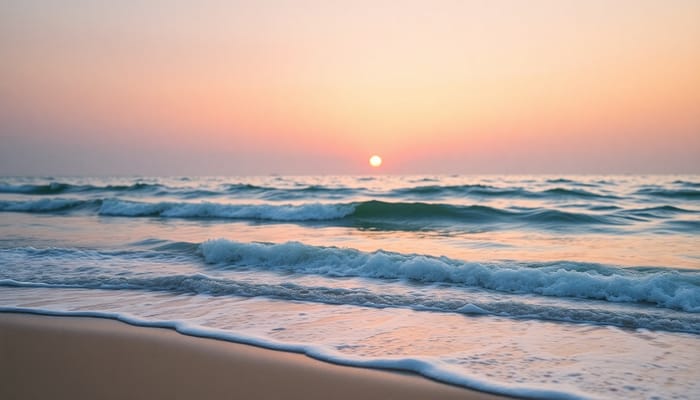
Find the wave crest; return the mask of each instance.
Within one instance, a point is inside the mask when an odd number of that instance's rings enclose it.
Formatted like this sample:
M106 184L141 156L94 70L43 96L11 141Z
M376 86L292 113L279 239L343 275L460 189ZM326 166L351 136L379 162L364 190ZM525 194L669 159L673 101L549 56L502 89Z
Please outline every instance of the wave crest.
M164 187L159 184L151 184L140 182L128 185L111 185L101 186L72 184L68 183L54 181L46 184L23 184L19 185L7 184L0 184L0 193L26 194L35 195L52 195L68 193L103 192L124 192L153 191Z
M411 255L381 251L368 253L353 249L311 246L296 242L278 244L262 243L241 243L224 239L203 242L199 248L205 262L229 268L245 267L271 269L290 273L315 274L337 277L361 277L387 279L406 279L429 283L446 283L512 293L605 300L611 302L636 303L649 303L662 307L696 313L700 311L700 273L684 271L641 271L588 263L562 262L540 264L506 263L475 263L422 255Z
M140 216L186 218L220 218L266 220L281 221L303 221L328 220L342 218L352 213L355 207L351 204L325 204L315 203L296 205L245 205L210 203L206 202L198 203L176 203L164 202L154 203L136 202L111 199L104 201L98 211L100 215L136 217Z
M66 198L43 198L36 200L0 200L0 211L38 213L87 211L106 216L208 219L233 219L289 222L326 221L344 226L353 225L368 228L396 230L432 229L438 227L454 229L469 225L490 226L519 226L524 225L547 229L567 229L579 226L612 226L633 224L641 218L673 218L674 214L689 213L693 211L670 207L644 210L618 210L612 213L586 212L573 212L550 208L500 208L478 205L459 205L417 202L388 202L373 200L358 202L281 204L277 203L249 204L238 204L207 202L153 202L126 200L115 198L86 200Z

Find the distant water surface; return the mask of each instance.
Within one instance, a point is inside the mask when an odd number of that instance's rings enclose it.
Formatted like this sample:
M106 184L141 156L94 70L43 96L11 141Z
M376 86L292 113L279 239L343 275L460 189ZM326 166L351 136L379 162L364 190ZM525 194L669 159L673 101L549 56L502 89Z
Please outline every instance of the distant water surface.
M351 176L269 177L0 178L0 306L1 310L110 317L141 325L171 327L183 332L306 353L313 357L342 364L410 370L437 380L498 393L537 398L700 399L700 176L631 176Z

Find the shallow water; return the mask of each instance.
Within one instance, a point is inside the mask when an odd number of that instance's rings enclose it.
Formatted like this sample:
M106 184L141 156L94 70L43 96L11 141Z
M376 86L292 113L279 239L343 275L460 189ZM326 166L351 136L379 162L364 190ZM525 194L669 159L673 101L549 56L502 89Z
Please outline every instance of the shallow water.
M498 393L544 398L697 398L700 394L698 366L700 351L700 176L447 176L273 177L154 178L0 178L0 307L5 310L96 315L119 318L138 324L170 326L186 333L223 338L306 353L314 357L345 364L411 370L439 380Z

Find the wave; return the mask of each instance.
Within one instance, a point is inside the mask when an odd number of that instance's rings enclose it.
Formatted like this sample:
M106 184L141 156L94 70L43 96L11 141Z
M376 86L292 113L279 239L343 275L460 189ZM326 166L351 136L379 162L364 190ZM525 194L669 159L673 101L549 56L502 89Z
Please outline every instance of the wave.
M696 182L683 180L677 180L671 183L678 185L693 188L700 188L700 182Z
M502 209L477 205L455 205L435 203L407 202L386 202L374 200L360 202L332 203L274 204L227 204L207 202L142 202L110 198L90 200L55 198L24 201L18 200L0 200L0 211L7 211L36 213L67 212L78 210L90 210L101 216L212 219L233 219L290 222L317 221L335 221L339 224L388 229L410 229L430 228L434 225L495 224L501 223L526 224L549 228L563 228L580 225L618 225L630 223L624 217L591 213L571 212L542 208Z
M533 191L518 187L498 187L480 184L470 184L466 185L429 185L395 189L387 194L391 197L416 196L421 197L451 197L457 196L490 197L524 198L539 199L549 199L554 200L566 198L596 199L619 199L615 196L601 194L585 190L559 187L540 191Z
M477 184L469 185L427 185L396 189L391 191L388 195L397 197L404 196L486 196L491 196L495 197L502 196L524 196L528 192L519 188L499 188L492 186Z
M636 209L629 209L621 211L621 213L626 215L643 218L657 219L660 218L668 218L676 215L689 214L695 214L700 211L691 210L668 205L664 205L662 206L651 207Z
M40 195L47 194L58 194L66 192L73 186L69 184L57 182L51 182L51 183L40 185L20 185L0 184L0 193L32 194Z
M159 184L151 184L138 182L130 185L108 185L104 186L84 185L80 185L58 182L51 182L44 184L25 184L21 185L5 184L0 183L0 193L26 194L35 195L52 195L68 193L103 192L131 192L154 191L164 188Z
M399 202L395 203L372 200L357 204L352 217L360 223L370 221L382 222L379 226L396 229L399 222L407 228L431 227L431 223L464 224L468 225L523 224L538 227L555 229L586 225L619 225L628 223L625 219L611 215L606 215L570 212L553 209L538 208L503 209L478 205L454 205L446 204L413 202L415 203ZM388 225L387 222L396 222Z
M59 198L45 199L26 201L0 201L0 211L7 212L49 213L56 212L62 212L75 211L75 210L91 206L95 207L102 203L100 201Z
M350 203L330 204L315 203L296 205L249 205L225 204L206 202L195 203L179 202L143 202L113 199L80 200L76 199L53 198L26 201L0 200L0 211L38 213L65 212L80 210L90 210L101 216L140 217L184 218L191 218L204 219L208 218L281 221L312 221L340 219L354 212L354 205Z
M185 242L155 243L153 250L119 251L50 248L46 249L20 248L0 250L0 257L7 267L0 272L0 286L163 291L180 294L204 294L218 296L266 297L287 300L376 307L396 307L433 311L596 324L648 329L700 333L700 271L641 268L624 269L613 266L569 261L538 264L510 262L478 263L424 255L393 253L384 251L368 252L345 248L311 246L295 242L277 244L263 243L244 243L218 239L198 244ZM274 273L287 277L280 281L266 277L259 280L249 278L256 272ZM370 279L356 287L331 283L338 279ZM144 262L155 267L134 271L132 265ZM29 259L29 266L41 264L40 274L26 266ZM316 276L331 280L314 279L311 286L305 276ZM244 272L245 279L237 280L238 272ZM170 266L165 275L161 264ZM201 262L201 267L191 268Z
M262 297L290 301L301 301L337 305L348 305L377 308L389 307L477 316L495 316L507 318L565 322L616 326L631 329L643 329L700 334L700 317L692 313L669 312L659 313L639 311L632 309L604 309L572 303L556 304L534 304L514 299L501 301L484 299L452 297L448 299L422 295L395 293L388 294L360 288L351 289L332 287L299 285L294 283L270 284L247 282L209 276L205 274L173 274L166 276L145 277L127 276L91 276L45 279L41 282L26 280L0 279L0 287L52 288L57 289L140 290L166 292L176 294L190 294L214 296Z
M162 245L151 251L103 251L52 248L48 249L23 248L2 250L0 256L10 267L0 273L0 286L11 287L64 288L161 291L177 294L202 294L216 296L264 297L286 300L382 308L393 307L473 315L491 315L512 318L573 322L681 332L700 333L700 273L687 271L627 270L605 265L568 262L533 265L511 262L483 264L436 257L379 251L371 253L350 249L311 246L293 242L280 244L240 243L219 239L198 244L181 242ZM132 265L144 260L155 265L190 265L198 259L209 264L201 265L213 273L174 271L164 274L162 269L133 271ZM357 287L340 286L318 279L311 285L296 276L319 275L331 279L361 278L373 280ZM279 282L265 278L259 281L249 279L249 274L256 271L278 272L288 277ZM26 268L26 259L42 263L42 274ZM232 270L245 270L247 278L238 281L236 274L222 273ZM581 298L606 302L581 302ZM411 287L408 291L403 281L409 281Z
M297 205L245 205L210 203L174 203L166 202L152 203L136 202L111 199L102 202L98 212L100 215L113 216L140 217L145 216L171 218L212 218L235 219L267 220L274 221L309 221L330 220L342 218L352 213L355 207L351 204L324 204L316 203Z
M72 193L108 193L131 194L171 195L189 198L233 195L237 196L259 198L271 200L284 200L303 199L312 196L321 196L325 198L339 198L351 196L372 195L394 198L406 196L435 199L449 197L501 197L553 199L562 198L602 198L616 199L617 197L600 194L584 190L558 187L541 191L533 191L518 187L498 187L480 184L448 185L422 185L392 189L383 192L371 191L365 187L329 186L314 184L300 184L295 187L280 187L242 183L230 183L206 188L169 186L164 184L139 182L125 185L103 185L75 184L57 181L37 184L13 184L0 182L0 193L6 193L32 195L54 195ZM555 182L582 186L567 180L558 180ZM434 180L420 180L419 182L431 182Z
M353 193L357 191L367 190L364 188L330 187L319 185L300 185L299 187L291 188L280 188L276 187L255 185L246 183L237 183L233 184L229 184L225 185L225 191L228 193L234 193L250 191L261 192L269 191L290 192L315 193L323 193L327 192L336 193Z
M554 179L547 179L546 181L547 183L566 184L573 184L577 182L575 181L570 179L562 178L558 178Z
M552 179L541 182L557 186L537 190L538 185L527 185L527 181L520 181L524 186L511 185L495 186L486 183L442 185L433 179L413 180L411 186L389 188L385 190L369 189L361 184L364 180L356 178L354 183L327 186L322 184L295 182L285 182L284 186L279 186L271 182L265 184L241 182L233 183L220 183L216 181L206 181L204 185L195 186L169 182L152 183L137 181L130 184L107 184L99 185L70 183L66 181L55 181L30 184L8 181L0 182L0 193L43 196L67 194L97 194L171 196L186 199L233 196L239 199L249 198L276 201L308 200L310 198L320 198L329 200L352 199L372 197L376 198L407 199L437 201L441 199L462 198L485 199L529 199L558 202L578 199L584 201L615 201L625 197L613 183L601 181L595 184L568 179ZM648 198L660 198L684 200L700 200L700 191L696 182L676 180L667 186L651 185L638 187L631 194ZM606 191L603 186L613 186Z
M409 203L401 202L395 203L372 200L356 204L353 216L360 219L393 219L402 220L437 219L444 218L452 220L489 221L493 221L497 219L516 215L516 213L491 207L475 205L471 206L458 206L446 204L421 203L419 202Z
M547 196L562 197L577 197L586 199L589 198L597 198L614 199L618 199L618 197L610 195L605 195L596 193L589 191L579 189L557 188L551 188L553 189L548 189L541 192L537 192L535 195Z
M646 187L636 191L636 194L646 196L668 198L672 199L691 200L700 200L700 190L690 189L669 189L658 187Z
M508 263L473 263L424 255L411 255L381 251L370 253L345 248L311 246L296 242L289 242L281 244L259 243L243 243L220 239L203 242L200 247L205 262L227 268L260 268L288 273L316 274L334 277L361 277L383 279L404 279L427 283L443 283L487 289L502 292L600 300L611 302L652 304L661 307L696 313L700 313L700 273L680 270L644 271L588 263L560 262L538 264Z
M202 219L229 219L280 222L298 222L323 221L329 225L350 226L372 229L391 230L460 229L465 226L498 227L528 227L558 230L583 226L596 227L608 227L632 224L646 217L663 218L674 218L675 214L691 213L695 211L670 206L633 210L626 210L615 208L603 208L612 212L600 213L600 208L591 212L568 211L546 208L500 208L477 205L456 205L440 203L406 202L388 202L373 200L357 202L282 204L276 203L254 204L232 204L208 202L145 202L113 198L85 200L70 198L44 198L36 200L0 200L0 212L54 213L91 212L100 216ZM681 230L683 225L676 225Z
M310 196L321 196L325 198L340 198L361 193L365 188L327 187L319 185L303 185L297 188L281 188L269 186L263 186L246 183L223 184L217 187L200 188L169 186L161 184L155 184L139 182L128 185L83 185L60 182L51 182L43 184L14 184L0 183L0 193L32 195L42 196L47 195L99 193L111 193L129 195L175 196L188 199L198 198L235 196L245 198L257 198L271 200L289 200L304 199Z
M239 333L205 326L186 320L160 320L153 316L143 317L124 312L90 310L76 311L20 307L0 307L0 312L11 313L23 313L52 316L79 317L88 317L110 319L136 326L171 329L181 334L196 337L206 338L250 345L273 350L302 354L311 358L335 364L353 367L406 372L415 374L444 383L498 395L511 396L515 398L554 400L580 400L588 398L573 388L568 388L564 391L523 384L493 381L460 373L438 361L425 357L358 357L332 350L327 346L321 346L310 343L289 343L263 336Z

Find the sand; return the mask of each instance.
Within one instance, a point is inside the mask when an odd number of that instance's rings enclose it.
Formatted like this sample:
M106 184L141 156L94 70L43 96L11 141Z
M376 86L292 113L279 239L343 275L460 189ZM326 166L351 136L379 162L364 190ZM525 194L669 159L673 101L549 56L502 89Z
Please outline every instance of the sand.
M26 314L0 313L0 399L279 399L289 400L298 399L506 399L501 397L439 383L411 374L340 366L315 360L303 355L269 350L251 346L183 335L168 329L137 327L116 321L96 318L42 316Z

